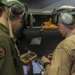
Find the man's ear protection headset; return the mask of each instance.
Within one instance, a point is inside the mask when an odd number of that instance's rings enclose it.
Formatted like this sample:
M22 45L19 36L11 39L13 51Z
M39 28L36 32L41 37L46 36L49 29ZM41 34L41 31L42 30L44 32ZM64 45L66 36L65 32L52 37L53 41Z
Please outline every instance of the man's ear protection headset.
M9 12L11 16L20 16L22 13L24 16L24 13L26 17L26 15L28 10L26 4L24 9L21 5L15 4L13 4L13 5L9 7Z
M21 15L23 13L24 9L20 6L16 4L14 5L12 5L9 9L10 15L17 16Z
M24 3L25 9L24 17L24 21L26 21L28 16L28 8L26 3Z
M19 1L12 1L8 0L10 1L5 0L1 0L0 3L0 11L2 11L2 6L9 8L9 11L8 9L10 16L21 16L19 15L23 14L26 21L27 18L28 10L26 3L24 4L23 4Z
M69 26L74 24L74 17L69 13L61 13L59 17L60 17L62 23L65 25Z
M75 9L74 9L70 11L66 10L62 12L63 11L60 12L59 10L56 16L54 18L54 23L57 24L59 16L63 24L68 26L73 24L75 20L74 19L73 15L75 15Z

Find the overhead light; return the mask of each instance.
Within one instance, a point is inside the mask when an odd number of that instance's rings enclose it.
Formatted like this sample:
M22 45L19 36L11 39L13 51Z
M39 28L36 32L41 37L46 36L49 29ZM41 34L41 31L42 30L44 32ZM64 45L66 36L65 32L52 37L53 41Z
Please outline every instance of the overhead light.
M50 10L45 10L47 11L43 11L43 13L52 13L52 11Z

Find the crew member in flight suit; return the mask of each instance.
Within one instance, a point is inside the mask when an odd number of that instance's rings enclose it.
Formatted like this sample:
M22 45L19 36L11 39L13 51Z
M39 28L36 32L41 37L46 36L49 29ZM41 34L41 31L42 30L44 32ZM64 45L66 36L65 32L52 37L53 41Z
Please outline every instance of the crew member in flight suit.
M65 36L65 39L59 43L53 53L52 60L50 61L47 57L43 56L41 59L41 61L45 69L45 75L75 75L75 7L73 6L64 6L60 7L60 8L57 12L59 13L56 14L57 20L58 29L63 36L64 38Z
M20 1L14 0L1 0L0 3L0 75L24 75L23 68L23 64L20 59L22 56L20 56L20 54L16 45L17 40L14 36L13 33L17 31L16 30L20 27L21 27L23 21L23 17L25 16L26 9L25 5L23 5Z

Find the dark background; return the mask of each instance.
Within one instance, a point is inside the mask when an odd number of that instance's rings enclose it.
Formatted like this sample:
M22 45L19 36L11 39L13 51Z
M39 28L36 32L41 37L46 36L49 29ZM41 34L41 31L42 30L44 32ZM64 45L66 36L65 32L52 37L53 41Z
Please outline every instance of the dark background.
M28 8L31 9L42 9L46 7L55 3L59 1L62 1L60 0L18 0L20 1L27 4Z

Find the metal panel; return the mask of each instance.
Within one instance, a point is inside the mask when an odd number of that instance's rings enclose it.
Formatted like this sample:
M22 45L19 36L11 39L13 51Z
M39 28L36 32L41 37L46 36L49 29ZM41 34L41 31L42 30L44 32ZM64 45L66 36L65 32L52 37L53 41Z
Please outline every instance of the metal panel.
M61 0L18 0L24 3L27 3L29 9L42 9L50 5L52 5L52 4L57 2Z

